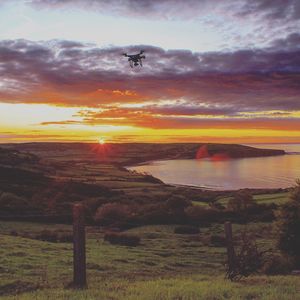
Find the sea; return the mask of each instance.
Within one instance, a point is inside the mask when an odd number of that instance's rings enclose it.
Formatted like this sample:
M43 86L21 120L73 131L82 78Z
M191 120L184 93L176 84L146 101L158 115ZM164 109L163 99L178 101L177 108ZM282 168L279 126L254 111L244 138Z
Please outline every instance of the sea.
M295 185L296 179L300 179L300 144L251 144L252 147L270 149L282 149L286 151L286 155L254 158L245 158L221 160L199 159L162 160L149 162L149 163L140 165L127 167L127 169L139 172L150 174L167 184L192 186L215 190L235 190L243 188L263 189L266 188L287 188Z

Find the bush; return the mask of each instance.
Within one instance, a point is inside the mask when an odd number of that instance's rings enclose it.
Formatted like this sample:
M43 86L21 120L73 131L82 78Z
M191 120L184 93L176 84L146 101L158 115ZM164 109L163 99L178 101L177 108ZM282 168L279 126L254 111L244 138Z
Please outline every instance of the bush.
M57 238L57 233L53 231L47 230L42 230L40 233L35 236L36 239L44 241L53 242L57 242L58 236Z
M178 217L171 213L170 213L166 207L165 203L158 203L152 204L154 203L147 203L149 204L141 205L137 210L137 214L135 218L135 222L138 224L143 224L141 225L150 224L174 224L177 220L182 221L182 218L179 219Z
M190 226L177 226L179 227L175 227L174 232L174 233L179 234L196 234L200 233L200 231L198 227Z
M247 277L253 274L258 272L262 267L264 260L264 256L265 252L259 250L257 246L256 242L253 236L250 236L243 232L242 238L241 245L236 254L234 260L234 266L230 268L229 264L227 264L226 269L226 277L232 281L241 279L243 277Z
M125 222L130 218L132 214L129 206L127 205L122 204L118 203L107 203L98 208L94 217L95 222L96 222L101 225L106 225L121 226L127 223Z
M286 258L282 256L278 255L270 255L265 261L262 267L262 272L267 275L275 275L286 274L290 273L292 269L292 265L290 261Z
M3 192L0 196L0 203L1 211L11 212L14 213L18 213L22 212L27 211L30 207L26 199L23 198L14 194L7 192Z
M39 240L56 243L59 242L66 243L73 242L73 235L72 233L64 232L59 232L47 230L44 230L42 231L33 237L30 237Z
M208 224L215 221L219 220L220 213L216 210L215 209L207 208L199 206L190 206L185 209L186 218L187 217L188 218L188 222L189 222L193 224Z
M139 236L131 234L120 233L116 232L109 232L104 235L104 240L109 242L112 244L122 245L134 247L139 245L141 240Z
M277 210L277 221L276 223L279 230L279 234L278 245L279 249L286 254L292 256L295 260L297 268L300 266L300 180L296 180L297 185L293 190L290 197L290 201L282 206L278 212Z
M236 193L233 198L228 201L227 208L230 211L238 212L243 211L256 206L256 203L253 197L251 192L247 190L241 190Z
M220 203L216 201L213 201L209 202L209 205L212 209L223 210L225 209L225 206L224 206Z
M101 198L89 198L87 199L86 199L82 202L85 207L86 207L87 211L87 212L91 213L95 213L96 209L107 202L107 199Z
M224 236L220 235L211 235L210 238L210 242L212 246L219 247L225 247L226 245L226 238Z
M11 230L10 233L11 236L18 236L19 235L17 231L13 230Z
M57 241L63 243L72 243L73 241L73 234L71 233L60 233L62 234L58 234Z
M183 212L185 208L191 205L192 204L191 201L187 200L185 197L181 196L173 195L167 200L166 204L167 208L173 211L176 211Z

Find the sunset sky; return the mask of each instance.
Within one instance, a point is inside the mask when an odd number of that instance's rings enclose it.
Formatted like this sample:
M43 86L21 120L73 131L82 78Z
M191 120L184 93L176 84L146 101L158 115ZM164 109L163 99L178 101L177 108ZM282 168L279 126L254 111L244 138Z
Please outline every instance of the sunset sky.
M75 141L96 141L100 138L110 142L215 142L235 143L300 142L300 0L183 0L109 0L0 0L0 142ZM143 67L130 68L122 52L134 53L144 48L146 57Z

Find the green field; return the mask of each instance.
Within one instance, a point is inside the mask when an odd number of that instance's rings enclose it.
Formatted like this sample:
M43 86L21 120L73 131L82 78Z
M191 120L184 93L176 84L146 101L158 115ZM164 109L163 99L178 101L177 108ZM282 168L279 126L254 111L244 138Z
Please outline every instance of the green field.
M12 222L0 222L0 240L1 244L0 255L1 264L0 273L0 287L1 299L279 299L299 299L300 285L300 277L286 276L252 276L236 284L224 279L225 248L212 245L210 239L211 235L223 235L223 227L220 223L208 227L200 228L200 233L196 235L182 235L174 234L174 225L157 225L140 227L127 231L138 235L142 238L141 246L133 247L112 245L103 241L103 231L97 227L87 227L87 271L89 288L85 291L76 291L64 288L72 281L72 243L51 243L18 236L11 236L11 232L15 231L22 235L39 232L44 229L68 232L72 230L71 225L50 225L34 223ZM234 236L238 237L241 232L246 228L249 233L255 234L260 248L267 249L274 246L276 234L271 224L265 223L251 223L246 226L237 224L233 226ZM17 296L12 295L19 290Z
M254 195L253 197L257 204L269 204L273 203L279 205L281 205L287 202L289 198L290 193L288 192L280 192L282 193L268 194L264 194ZM234 197L219 197L216 201L225 206L226 206L229 200L233 198Z
M87 144L35 144L5 145L11 150L3 149L0 153L0 217L0 299L84 299L88 300L151 299L181 300L186 299L300 299L300 276L267 276L260 274L244 279L239 282L231 282L225 279L226 248L215 243L213 237L223 238L223 224L218 222L226 220L223 213L228 201L236 195L237 191L213 191L194 188L165 185L159 180L146 174L141 174L127 171L123 166L130 163L163 157L169 158L190 157L199 145L190 144L185 146L174 144L166 145L142 144L111 145L110 157L105 158ZM66 217L71 215L72 207L75 202L81 202L87 207L89 222L87 228L87 264L88 290L78 291L67 288L72 281L72 244L59 242L53 243L36 239L44 229L68 236L72 235L72 225L46 224L45 216L64 216L51 222L72 222ZM92 226L96 210L104 205L114 203L134 208L129 212L143 218L133 226L141 226L126 230L129 226L119 227L141 238L141 245L134 247L112 245L103 240L104 231L102 227ZM259 211L249 219L247 225L233 224L234 238L237 247L240 243L242 233L246 231L256 240L260 250L272 249L277 254L276 245L277 234L269 218L260 218ZM182 210L177 220L171 216L178 216L178 210L168 204L170 200L180 200L179 204L187 200L192 212L203 211L196 226L200 226L200 233L192 235L174 234L175 225L159 225L192 221L192 215L187 214ZM253 196L258 204L275 204L279 206L286 202L289 196L289 190L253 190ZM209 220L206 212L210 210L218 215L218 219ZM236 156L241 154L239 146L229 146ZM224 206L216 210L209 208L212 203L218 203ZM212 151L219 151L225 145L212 145ZM239 215L235 215L232 220L237 223ZM250 149L253 156L261 153ZM160 213L164 213L162 218L154 218ZM270 205L269 214L274 209L274 205ZM209 209L203 209L195 206L202 206Z

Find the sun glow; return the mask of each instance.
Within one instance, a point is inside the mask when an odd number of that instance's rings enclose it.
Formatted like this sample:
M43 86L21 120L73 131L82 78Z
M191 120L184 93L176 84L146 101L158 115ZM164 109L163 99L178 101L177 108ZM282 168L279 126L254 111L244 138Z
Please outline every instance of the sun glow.
M104 138L100 138L99 137L98 142L100 145L104 145L105 143L105 139Z

